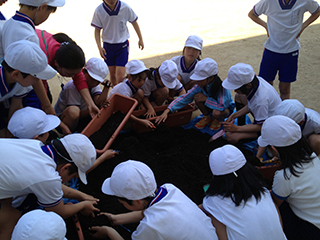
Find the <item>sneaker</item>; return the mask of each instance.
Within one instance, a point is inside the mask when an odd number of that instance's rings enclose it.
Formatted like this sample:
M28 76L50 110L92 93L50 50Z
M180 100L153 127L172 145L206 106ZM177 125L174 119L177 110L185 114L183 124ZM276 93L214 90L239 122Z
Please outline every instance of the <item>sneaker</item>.
M212 122L212 124L210 126L210 130L216 131L216 130L220 129L221 125L221 121L220 121L216 119L215 118Z
M200 121L195 124L195 127L199 129L202 129L206 127L207 124L208 126L209 122L210 124L212 120L211 116L203 116L203 117Z

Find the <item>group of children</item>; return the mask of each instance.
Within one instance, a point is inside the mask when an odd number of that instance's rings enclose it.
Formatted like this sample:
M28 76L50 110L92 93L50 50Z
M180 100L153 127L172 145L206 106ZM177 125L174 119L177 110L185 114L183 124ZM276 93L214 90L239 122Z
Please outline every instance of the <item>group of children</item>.
M157 68L147 68L141 60L128 61L129 47L127 22L131 22L139 38L138 45L142 51L144 43L136 15L129 5L119 0L103 0L94 13L91 25L95 28L94 35L101 58L91 58L86 63L83 51L70 37L63 33L53 34L34 28L48 19L49 15L65 4L65 0L19 0L20 8L13 17L7 20L1 15L0 53L3 60L0 67L0 150L2 155L0 173L0 239L38 239L64 239L65 227L61 220L79 212L92 216L99 211L94 205L100 200L60 183L78 177L86 185L86 175L106 159L114 157L117 153L109 149L97 158L95 148L86 136L73 132L78 131L81 123L100 113L100 108L109 106L108 99L115 93L137 99L139 108L146 108L145 120L132 115L131 119L150 129L167 120L169 114L178 110L191 103L195 104L204 116L194 126L200 130L208 126L213 131L224 129L226 139L232 144L258 138L258 158L267 148L280 162L280 169L275 175L271 193L267 190L259 171L248 163L239 149L229 144L212 151L208 160L213 177L202 204L197 206L173 184L157 185L152 170L145 164L132 159L118 165L100 188L104 194L116 196L122 205L133 212L117 215L105 213L114 225L141 222L132 235L133 239L318 239L320 235L320 187L315 183L320 181L320 163L317 156L320 152L320 115L312 109L305 108L298 100L290 99L290 83L296 80L298 60L299 38L303 30L320 16L319 4L313 0L278 1L272 0L260 0L248 14L251 19L266 29L268 35L258 77L250 65L243 63L234 64L229 70L227 78L222 81L218 74L218 63L211 58L200 59L203 41L198 35L191 35L187 38L181 55L165 61ZM57 74L73 79L65 84L54 107L51 102L48 81ZM111 226L91 227L93 237L116 239L123 239ZM49 131L58 130L65 137L48 141ZM43 219L43 234L36 235L35 219ZM71 205L63 205L62 197L78 199L78 203ZM167 108L160 116L156 116L155 107L168 103ZM253 114L254 122L246 125L242 117L249 113ZM280 96L272 85L278 71ZM41 206L44 210L33 210L21 217L21 213L29 212L34 204ZM308 10L312 15L303 23L303 15ZM269 16L266 23L260 17L261 13ZM234 102L230 90L236 91ZM25 228L33 229L32 233L25 232ZM154 123L147 119L157 117ZM12 136L18 139L4 139ZM109 73L110 81L105 80Z

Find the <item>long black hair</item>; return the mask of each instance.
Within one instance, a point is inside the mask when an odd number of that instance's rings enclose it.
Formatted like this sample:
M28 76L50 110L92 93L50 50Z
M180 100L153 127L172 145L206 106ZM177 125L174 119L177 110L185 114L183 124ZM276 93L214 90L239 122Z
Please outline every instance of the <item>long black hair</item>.
M52 36L57 42L61 43L60 47L56 52L55 59L61 68L62 67L68 69L79 69L84 67L85 63L85 56L83 50L67 35L63 33L58 33Z
M218 75L214 75L213 83L212 84L210 89L210 93L212 97L216 100L218 99L219 94L222 90L223 86L222 88L222 81Z
M221 196L224 198L230 198L234 202L236 206L239 206L242 201L244 201L244 205L251 197L255 197L257 202L261 199L262 194L266 191L266 186L264 182L263 178L259 170L249 163L247 162L245 165L234 173L227 174L218 176L213 175L210 185L206 193L207 196Z
M72 160L70 156L60 140L56 139L53 139L51 142L51 146L52 146L56 153L56 161L57 165L60 165L71 164L69 168L69 175L70 175L77 172L78 170L77 166L75 164Z
M301 172L297 169L302 168L302 163L307 163L312 161L311 155L313 151L310 146L306 139L302 136L300 140L299 140L295 143L289 146L283 147L275 147L278 151L281 162L280 165L280 169L284 169L288 168L291 174L297 177L298 177ZM284 171L284 176L287 180L289 178L286 171Z

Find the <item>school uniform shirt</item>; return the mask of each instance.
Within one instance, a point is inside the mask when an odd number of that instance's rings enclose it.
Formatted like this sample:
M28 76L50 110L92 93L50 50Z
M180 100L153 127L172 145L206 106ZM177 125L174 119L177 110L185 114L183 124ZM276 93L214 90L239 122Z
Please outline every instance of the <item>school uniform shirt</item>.
M137 16L130 6L122 1L118 0L114 10L111 10L105 2L104 2L97 7L94 13L91 25L92 26L100 30L102 29L102 38L103 42L110 43L110 44L115 43L122 43L126 41L130 37L129 32L127 28L127 22L133 23L133 22L137 21Z
M278 198L282 200L286 200L291 208L295 215L302 219L311 223L320 229L320 164L320 160L314 153L310 156L313 160L311 162L302 164L302 168L296 168L301 173L296 177L290 173L289 169L284 169L277 171L274 176L274 180L273 184L272 189L273 194ZM284 178L284 172L285 170L289 179Z
M132 97L137 93L138 89L132 85L132 83L127 79L122 82L121 82L112 88L109 93L108 98L110 98L113 94L117 93L123 95L127 97Z
M57 115L59 117L68 106L77 106L81 109L79 110L82 111L87 110L87 106L83 99L81 95L76 88L72 79L70 81L66 83L63 89L60 93L57 101L54 108ZM102 93L102 91L99 84L97 86L91 89L89 89L90 91L91 97L93 97Z
M249 111L253 114L254 118L254 123L257 124L261 124L269 117L273 116L275 109L281 102L282 101L279 95L273 86L266 81L262 78L258 76L257 76L259 83L257 88L252 90L252 92L248 94L247 98L248 100L248 105Z
M263 14L267 15L267 25L268 29L269 37L265 43L265 48L271 51L278 53L290 53L296 51L300 49L300 45L299 40L297 36L301 30L303 21L303 17L304 13L308 11L312 14L316 12L319 8L319 4L313 0L292 0L287 3L283 0L261 0L254 6L253 11L256 16Z
M158 89L159 88L163 88L163 86L160 86L157 82L156 80L152 80L148 78L147 78L145 82L141 88L142 89L144 93L144 97L148 98L152 93L154 91ZM177 79L175 79L174 82L174 87L170 89L174 90L179 93L180 92L183 90L183 86L181 82ZM155 75L154 74L154 79L156 79Z
M18 98L23 98L27 93L33 89L32 86L24 87L19 84L20 83L15 83L12 88L11 90L9 87L5 79L5 76L3 67L0 64L0 102L4 102L4 106L7 108L9 108L10 104L8 100L13 97Z
M266 191L261 197L258 203L255 197L251 197L244 205L244 201L237 207L230 197L223 198L222 196L206 196L203 200L203 208L215 218L226 226L227 234L229 240L245 240L249 239L262 240L278 239L276 240L286 239L285 235L282 229L278 213L268 190L266 189Z
M27 40L35 43L39 46L39 40L36 34L35 30L35 26L33 22L28 16L17 11L15 15L11 18L7 20L3 26L2 35L2 46L5 54L5 49L12 43L21 40Z
M1 63L4 57L4 50L2 46L2 33L1 35L3 27L3 26L6 21L7 20L0 20L0 59Z
M188 197L172 184L165 184L160 187L154 199L150 203L150 204L144 212L144 216L137 228L132 234L132 239L135 240L164 240L162 239L171 240L183 239L186 240L193 240L197 239L206 240L213 240L218 239L214 228L211 222L211 219L206 216L195 203L191 201Z
M203 88L197 85L196 85L192 88L185 94L180 96L173 101L171 103L168 107L168 109L172 112L174 112L182 108L193 101L194 96L198 93L200 93L204 94L207 98L206 103L205 101L205 106L213 110L217 110L222 111L229 108L232 113L234 108L235 107L230 90L225 89L221 85L221 90L218 95L217 100L212 97L210 93L211 85L212 87L213 82Z
M39 30L41 29L36 29L36 33L39 39L40 47L42 50L46 55L48 59L48 63L49 63L51 67L56 68L54 64L54 62L57 50L61 47L61 43L57 42L53 37L53 35L45 31ZM72 79L73 79L74 83L78 90L79 91L83 89L88 87L85 76L84 75L82 71L80 71L80 72L74 75Z
M60 203L62 199L63 193L61 183L61 178L56 170L55 156L50 146L43 146L41 142L42 141L26 139L0 139L0 152L1 156L0 161L1 166L0 171L0 199L4 199L28 194L32 193L36 195L39 205L45 207L51 207Z
M198 61L197 58L189 68L186 67L184 59L184 56L175 56L177 57L173 57L171 60L176 63L178 70L178 72L181 77L181 83L184 85L190 82L190 77L194 72L195 67Z
M302 134L306 138L313 134L319 134L320 132L320 114L317 112L311 109L307 108L305 108L305 123L301 126Z

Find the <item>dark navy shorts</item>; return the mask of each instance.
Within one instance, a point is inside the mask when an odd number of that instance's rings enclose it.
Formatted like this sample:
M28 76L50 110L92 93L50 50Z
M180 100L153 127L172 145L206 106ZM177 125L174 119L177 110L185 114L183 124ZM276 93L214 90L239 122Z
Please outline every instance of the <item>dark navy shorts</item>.
M106 53L106 58L108 58L104 61L106 62L108 66L122 66L124 67L128 61L129 49L129 42L128 40L123 43L115 44L103 43L103 48L105 49Z
M279 81L284 82L292 82L296 81L297 72L298 68L298 61L299 51L296 51L289 53L284 54L280 53L276 53L269 50L265 48L260 66L259 76L269 82L274 80L277 73L278 72L279 77Z

